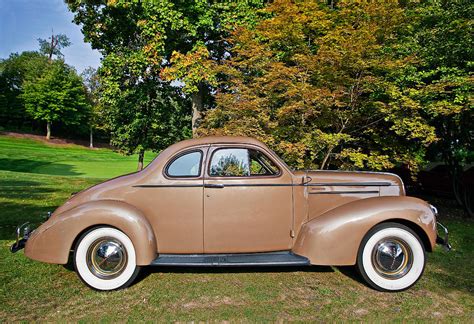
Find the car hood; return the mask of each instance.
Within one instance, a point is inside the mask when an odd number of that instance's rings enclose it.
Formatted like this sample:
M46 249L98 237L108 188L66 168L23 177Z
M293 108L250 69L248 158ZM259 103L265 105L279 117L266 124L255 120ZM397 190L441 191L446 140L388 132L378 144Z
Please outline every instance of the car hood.
M392 173L359 171L319 170L308 170L304 171L296 171L294 175L303 177L305 184L336 186L338 185L359 186L382 186L380 187L389 186L395 186L400 187L401 191L404 193L403 183L400 177Z

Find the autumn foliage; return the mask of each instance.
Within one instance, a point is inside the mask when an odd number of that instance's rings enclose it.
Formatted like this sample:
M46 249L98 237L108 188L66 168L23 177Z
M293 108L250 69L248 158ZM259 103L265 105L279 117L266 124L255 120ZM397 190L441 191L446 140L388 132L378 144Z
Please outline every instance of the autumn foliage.
M429 91L434 85L412 87L408 92L402 78L409 77L408 70L420 62L420 58L408 48L406 41L411 22L398 1L372 2L338 1L335 9L320 1L295 1L281 0L273 2L266 10L271 16L261 21L255 28L237 28L228 40L232 45L229 58L214 69L222 81L216 95L216 108L209 111L199 134L246 135L257 137L283 156L286 161L295 168L351 168L380 170L390 168L397 164L405 164L416 170L428 146L438 140L435 128L430 122L428 109L439 109L424 106L420 96L412 96L414 91ZM453 113L452 109L467 110L466 101L454 108L449 107L445 115Z

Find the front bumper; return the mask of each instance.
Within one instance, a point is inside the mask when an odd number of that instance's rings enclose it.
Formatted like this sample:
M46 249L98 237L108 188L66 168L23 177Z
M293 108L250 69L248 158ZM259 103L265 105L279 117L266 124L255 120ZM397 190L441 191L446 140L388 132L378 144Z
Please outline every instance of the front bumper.
M16 228L16 242L10 246L10 250L13 254L24 248L30 236L33 231L31 227L29 222L26 222Z
M436 243L444 247L446 251L450 251L452 248L450 244L449 243L449 232L446 226L445 226L439 222L435 222L437 223L436 229L437 233ZM432 205L430 205L430 207L433 213L436 218L438 217L438 211L436 207ZM440 236L440 230L442 231Z
M449 233L448 229L444 225L439 222L437 222L437 234L436 243L441 245L446 249L444 250L449 251L453 248L452 247L449 242ZM441 236L440 234L440 228L443 232Z

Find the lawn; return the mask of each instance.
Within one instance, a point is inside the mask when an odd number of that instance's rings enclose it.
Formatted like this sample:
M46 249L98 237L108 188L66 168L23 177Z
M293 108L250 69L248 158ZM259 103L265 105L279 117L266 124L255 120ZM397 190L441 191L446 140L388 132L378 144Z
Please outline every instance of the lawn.
M243 321L291 321L380 320L384 321L421 320L447 320L465 322L474 322L474 222L464 218L463 212L448 200L437 199L433 201L440 209L441 219L450 229L454 251L446 252L440 248L430 255L424 277L411 289L401 293L383 293L372 290L363 284L352 268L320 267L296 268L193 269L165 268L144 269L136 284L125 290L105 293L90 290L82 284L69 265L65 266L44 264L27 259L22 252L11 254L8 249L13 240L14 225L26 221L40 222L43 214L64 202L71 194L106 178L135 170L136 158L124 157L107 150L90 150L78 147L49 146L32 141L0 137L0 321L40 320L45 321L92 321L159 320L163 321L218 320Z
M50 145L32 139L16 138L4 136L0 136L0 170L4 170L40 174L74 177L105 179L132 172L137 169L137 155L125 156L107 149L89 149L76 145ZM145 154L145 165L157 154L150 153Z

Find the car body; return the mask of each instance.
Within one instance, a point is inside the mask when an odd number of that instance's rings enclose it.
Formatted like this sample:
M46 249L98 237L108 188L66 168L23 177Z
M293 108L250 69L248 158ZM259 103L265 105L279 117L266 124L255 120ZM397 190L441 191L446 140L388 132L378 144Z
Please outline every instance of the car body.
M403 290L414 284L423 271L426 251L432 251L437 241L436 208L419 199L405 196L404 185L398 176L387 173L324 171L292 171L273 151L256 139L245 137L207 137L182 141L164 150L142 171L109 180L75 194L54 212L48 220L12 248L17 251L25 243L25 255L33 260L65 265L74 249L74 262L80 278L91 287L100 290L124 288L132 282L140 266L156 265L213 266L306 265L357 265L370 285L381 290ZM386 237L373 242L373 237L386 232Z

